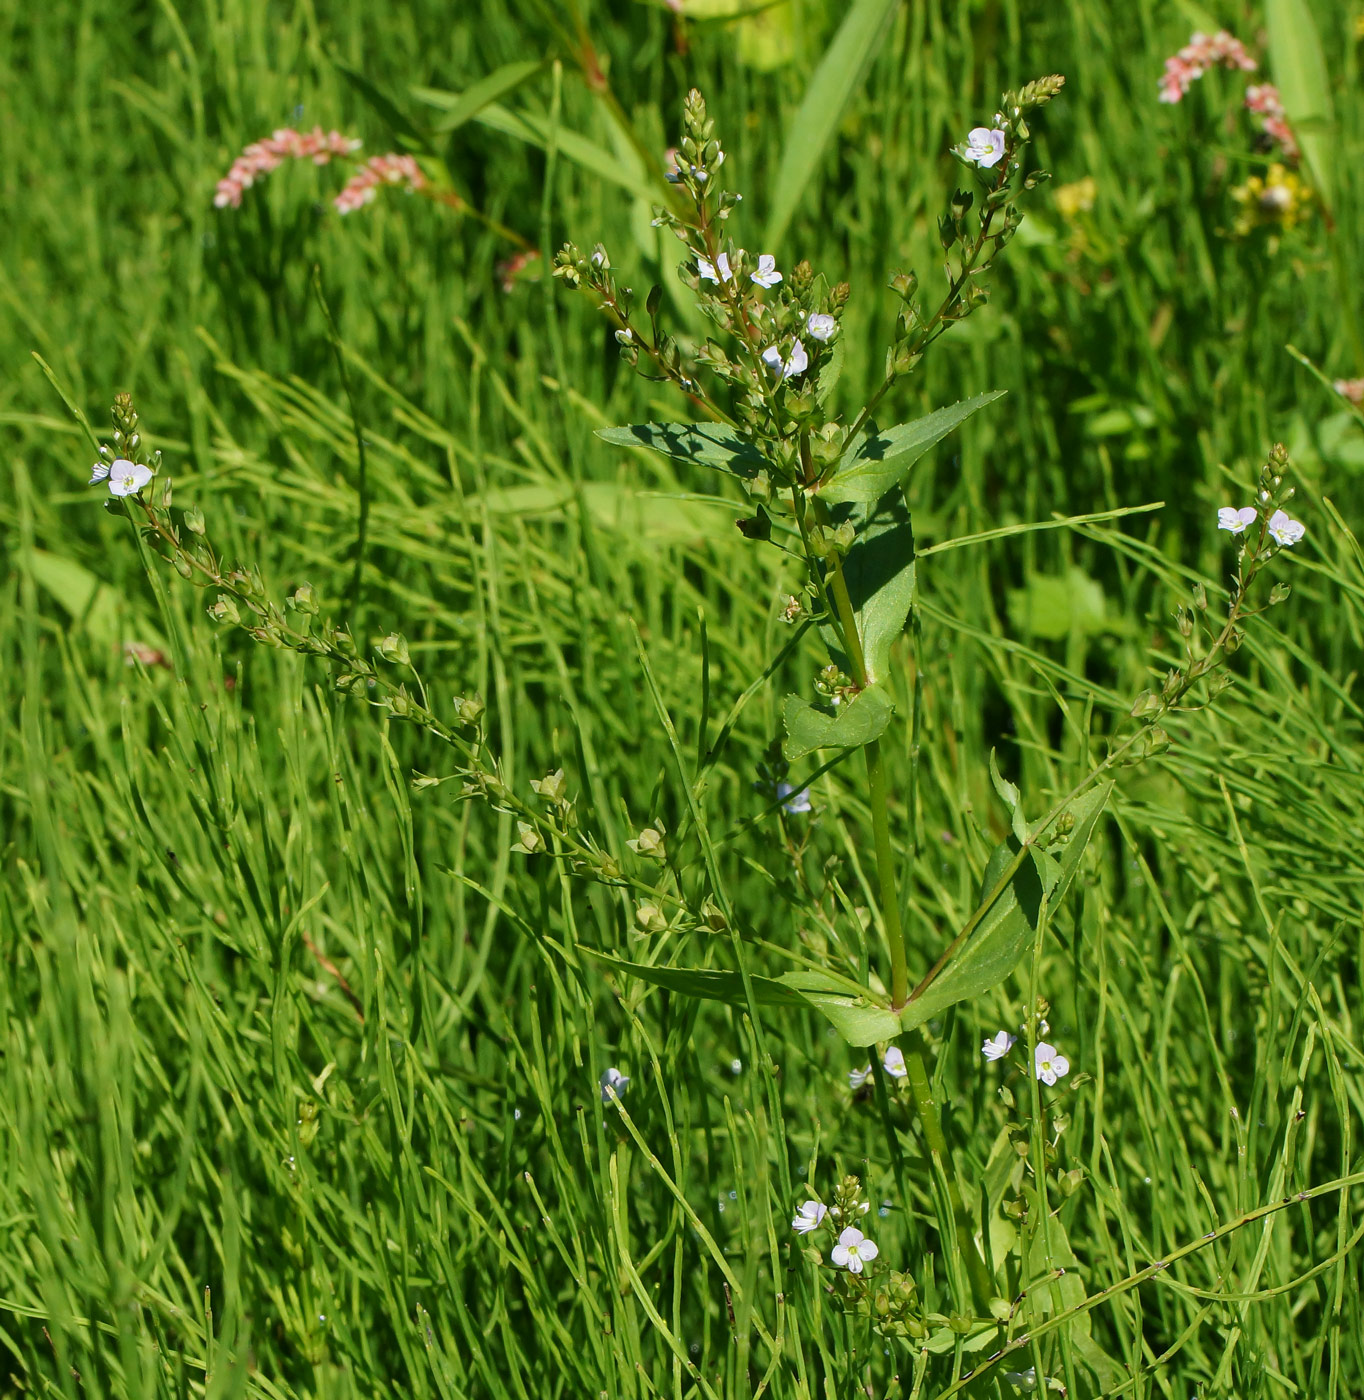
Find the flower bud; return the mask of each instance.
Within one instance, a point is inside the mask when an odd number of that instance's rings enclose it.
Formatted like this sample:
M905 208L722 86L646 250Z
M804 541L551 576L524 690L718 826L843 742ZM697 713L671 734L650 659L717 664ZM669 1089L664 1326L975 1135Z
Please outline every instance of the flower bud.
M531 780L531 786L534 791L545 800L552 803L562 801L566 788L565 771L561 768L549 774L545 778L538 780Z
M377 648L380 654L385 660L405 666L410 664L410 656L407 642L401 634L395 632L389 634L379 643Z
M454 697L454 708L458 722L463 725L474 726L478 724L485 710L485 706L481 698L476 695L472 697Z
M518 821L517 825L518 835L518 841L512 845L511 850L516 853L531 854L542 852L545 848L544 838L534 826L523 821Z
M220 595L218 599L209 609L210 615L217 621L225 623L240 624L240 613L234 600L224 595Z
M918 284L917 276L912 272L900 272L893 277L890 283L891 288L908 304L917 294Z
M629 848L642 858L656 860L661 862L666 859L666 849L663 831L652 827L647 827L641 831L637 837L626 842Z
M296 611L309 615L316 615L319 610L313 586L305 583L297 588L288 600L288 604Z
M637 906L635 912L635 920L641 930L647 933L660 933L666 931L668 924L667 918L659 908L653 902L640 902Z
M183 526L195 535L201 536L205 534L205 521L202 511L197 507L189 507L182 514Z

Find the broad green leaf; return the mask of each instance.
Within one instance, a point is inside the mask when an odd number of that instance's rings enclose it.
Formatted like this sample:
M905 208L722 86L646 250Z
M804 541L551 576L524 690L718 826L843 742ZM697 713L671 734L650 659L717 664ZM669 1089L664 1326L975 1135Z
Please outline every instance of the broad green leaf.
M783 755L789 761L794 761L817 749L860 747L873 741L886 729L894 708L880 687L868 687L832 715L818 709L798 696L787 696L783 711L783 721L788 735L783 745Z
M678 461L722 470L750 480L766 465L758 450L731 429L721 425L639 424L629 426L597 429L596 436L616 445L648 448Z
M136 626L135 640L164 651L166 643L149 623L124 616L127 610L119 594L76 561L34 548L27 552L26 561L34 580L61 605L75 623L85 628L92 640L101 647L115 649L121 646L130 626Z
M901 1029L912 1030L956 1003L983 993L1004 982L1033 943L1043 896L1055 885L1058 873L1055 861L1032 847L1005 889L996 899L964 945L920 997L911 1000L901 1013ZM982 904L989 897L1020 849L1020 843L1012 838L996 847L986 868L981 887Z
M807 1004L822 1014L849 1045L863 1047L892 1038L899 1033L899 1019L895 1013L871 999L867 991L831 974L801 971L793 971L781 975L777 980L783 987L797 991Z
M1339 147L1325 57L1309 0L1265 0L1264 13L1268 40L1267 47L1275 85L1317 191L1328 211L1334 204L1334 151Z
M839 29L814 74L799 108L788 126L785 145L771 196L769 220L763 242L763 247L776 251L826 148L842 120L848 102L860 84L881 43L883 35L899 0L853 0Z
M715 531L716 507L706 502L633 490L612 481L570 483L537 483L491 488L467 499L494 516L560 516L578 504L586 509L595 527L615 533L624 548L652 551L659 539L677 543L702 540Z
M1023 1278L1031 1281L1014 1315L1020 1327L1034 1326L1048 1317L1079 1308L1087 1297L1084 1266L1075 1254L1059 1212L1050 1214L1044 1226L1039 1226L1029 1244ZM1064 1332L1070 1345L1094 1374L1099 1384L1099 1394L1119 1389L1128 1372L1094 1341L1091 1334L1092 1320L1088 1312L1079 1312L1064 1325ZM1028 1187L1026 1195L1035 1212L1043 1208L1036 1192ZM1061 1277L1053 1279L1048 1276L1055 1270L1063 1270Z
M1112 782L1099 783L1072 803L1067 810L1074 822L1059 859L1034 847L961 949L928 988L901 1012L901 1025L906 1031L920 1025L951 1005L994 988L1012 972L1034 939L1044 892L1053 906L1059 903L1078 871L1079 863L1113 788ZM995 848L980 885L982 903L987 899L1022 846L1016 835ZM992 756L992 775L997 775Z
M874 503L894 487L902 483L913 465L932 447L983 407L1003 396L1004 391L993 391L935 411L920 419L863 437L845 453L834 476L818 493L827 504L850 502Z
M435 132L450 133L478 114L483 108L509 94L547 66L545 60L523 60L503 65L458 93L423 87L411 88L412 96L441 110L445 113L432 125Z
M801 970L786 973L776 978L750 975L754 998L759 1004L812 1009L823 1015L849 1044L860 1047L895 1036L900 1028L896 1015L874 1001L866 990L835 974ZM747 1005L742 978L738 971L651 966L632 962L583 947L580 952L609 969L687 997L739 1006Z
M1014 631L1052 640L1062 640L1074 634L1089 636L1105 631L1110 627L1103 587L1080 568L1073 566L1060 576L1037 574L1030 577L1026 587L1008 592L1008 609Z
M853 510L850 517L856 528L856 540L843 562L844 575L861 639L868 680L872 685L885 681L889 671L891 647L904 629L913 597L915 574L914 536L909 514L901 499L889 499L878 507ZM842 654L836 630L829 626L821 629L833 654Z
M845 358L845 349L843 339L836 340L830 352L824 356L819 373L816 395L818 404L825 408L841 376Z

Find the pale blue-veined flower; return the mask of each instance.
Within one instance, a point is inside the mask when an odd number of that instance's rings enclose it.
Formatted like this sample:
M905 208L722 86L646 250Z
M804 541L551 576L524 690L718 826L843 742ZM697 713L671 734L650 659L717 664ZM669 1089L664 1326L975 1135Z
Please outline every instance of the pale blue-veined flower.
M1003 130L978 127L971 130L968 135L965 149L962 153L966 160L983 168L992 168L1003 158L1005 151L1005 134Z
M849 1226L841 1232L838 1242L831 1251L831 1260L837 1267L845 1267L852 1273L857 1274L862 1272L866 1263L873 1261L879 1255L879 1247L855 1227Z
M758 270L751 274L751 282L765 288L770 288L783 281L783 275L776 269L775 256L767 254L760 255Z

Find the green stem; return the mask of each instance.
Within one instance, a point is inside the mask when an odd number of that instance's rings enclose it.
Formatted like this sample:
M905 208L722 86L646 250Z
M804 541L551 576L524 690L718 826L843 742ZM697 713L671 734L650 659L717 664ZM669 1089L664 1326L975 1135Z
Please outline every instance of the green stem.
M895 861L890 838L886 781L879 741L873 740L865 749L881 907L891 966L891 991L892 1009L897 1010L907 1002L909 993L906 951L895 872Z
M931 1157L937 1162L946 1185L958 1232L958 1244L965 1261L976 1311L988 1316L989 1301L997 1292L982 1255L975 1242L975 1224L961 1192L955 1167L950 1154L923 1058L919 1050L915 1048L903 1051L907 1075L919 1120Z

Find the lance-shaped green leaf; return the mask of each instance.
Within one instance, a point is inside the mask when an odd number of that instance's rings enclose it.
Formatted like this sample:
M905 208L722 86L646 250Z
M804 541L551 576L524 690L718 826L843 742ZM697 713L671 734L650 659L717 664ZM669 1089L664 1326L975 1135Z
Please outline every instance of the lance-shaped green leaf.
M1097 784L1070 805L1068 812L1074 823L1060 856L1057 882L1049 897L1054 908L1064 896L1078 871L1079 865L1099 818L1104 810L1114 787L1112 780Z
M1034 848L1028 848L1008 884L994 897L974 930L943 970L919 996L912 998L900 1013L901 1030L909 1030L923 1024L956 1003L982 994L1004 981L1032 945L1044 896L1056 884L1057 870L1054 860ZM1021 849L1016 839L1012 838L996 847L986 867L981 888L981 905L988 901Z
M758 450L731 429L720 424L638 424L629 426L598 429L596 435L613 444L632 447L645 447L681 462L722 470L742 478L751 479L764 468L765 462Z
M787 696L783 710L783 720L787 735L783 745L783 756L793 762L818 748L856 748L872 742L885 730L893 712L893 706L880 687L869 687L831 715L796 696Z
M1074 823L1058 858L1030 846L1006 887L995 897L991 896L1023 847L1015 836L1000 844L991 856L981 884L981 907L990 901L983 914L978 906L979 923L939 975L901 1011L901 1027L907 1031L923 1023L952 1005L985 992L1005 981L1033 943L1044 894L1052 906L1058 904L1075 877L1081 859L1113 788L1112 782L1099 783L1071 803L1066 812Z
M423 87L413 87L412 95L445 113L434 123L433 130L442 133L450 133L474 117L490 104L499 101L549 66L546 60L520 60L503 65L472 84L462 92L458 93Z
M888 674L891 647L904 628L912 603L915 575L914 537L909 514L902 499L896 498L875 507L854 508L848 517L856 528L855 542L843 560L843 571L860 638L869 686L885 681ZM836 629L828 626L821 628L832 655L843 656ZM846 671L850 666L845 657L840 663Z
M815 1010L825 1017L850 1045L861 1047L898 1035L899 1023L897 1016L851 980L830 972L794 970L774 978L751 974L749 980L757 1004ZM605 953L580 947L579 951L606 968L684 996L739 1006L748 1004L739 971L651 966L627 961Z
M920 419L863 437L846 452L833 477L819 489L819 496L827 503L862 502L873 503L903 481L914 464L932 447L983 407L1001 397L1005 391L993 391L936 411Z

